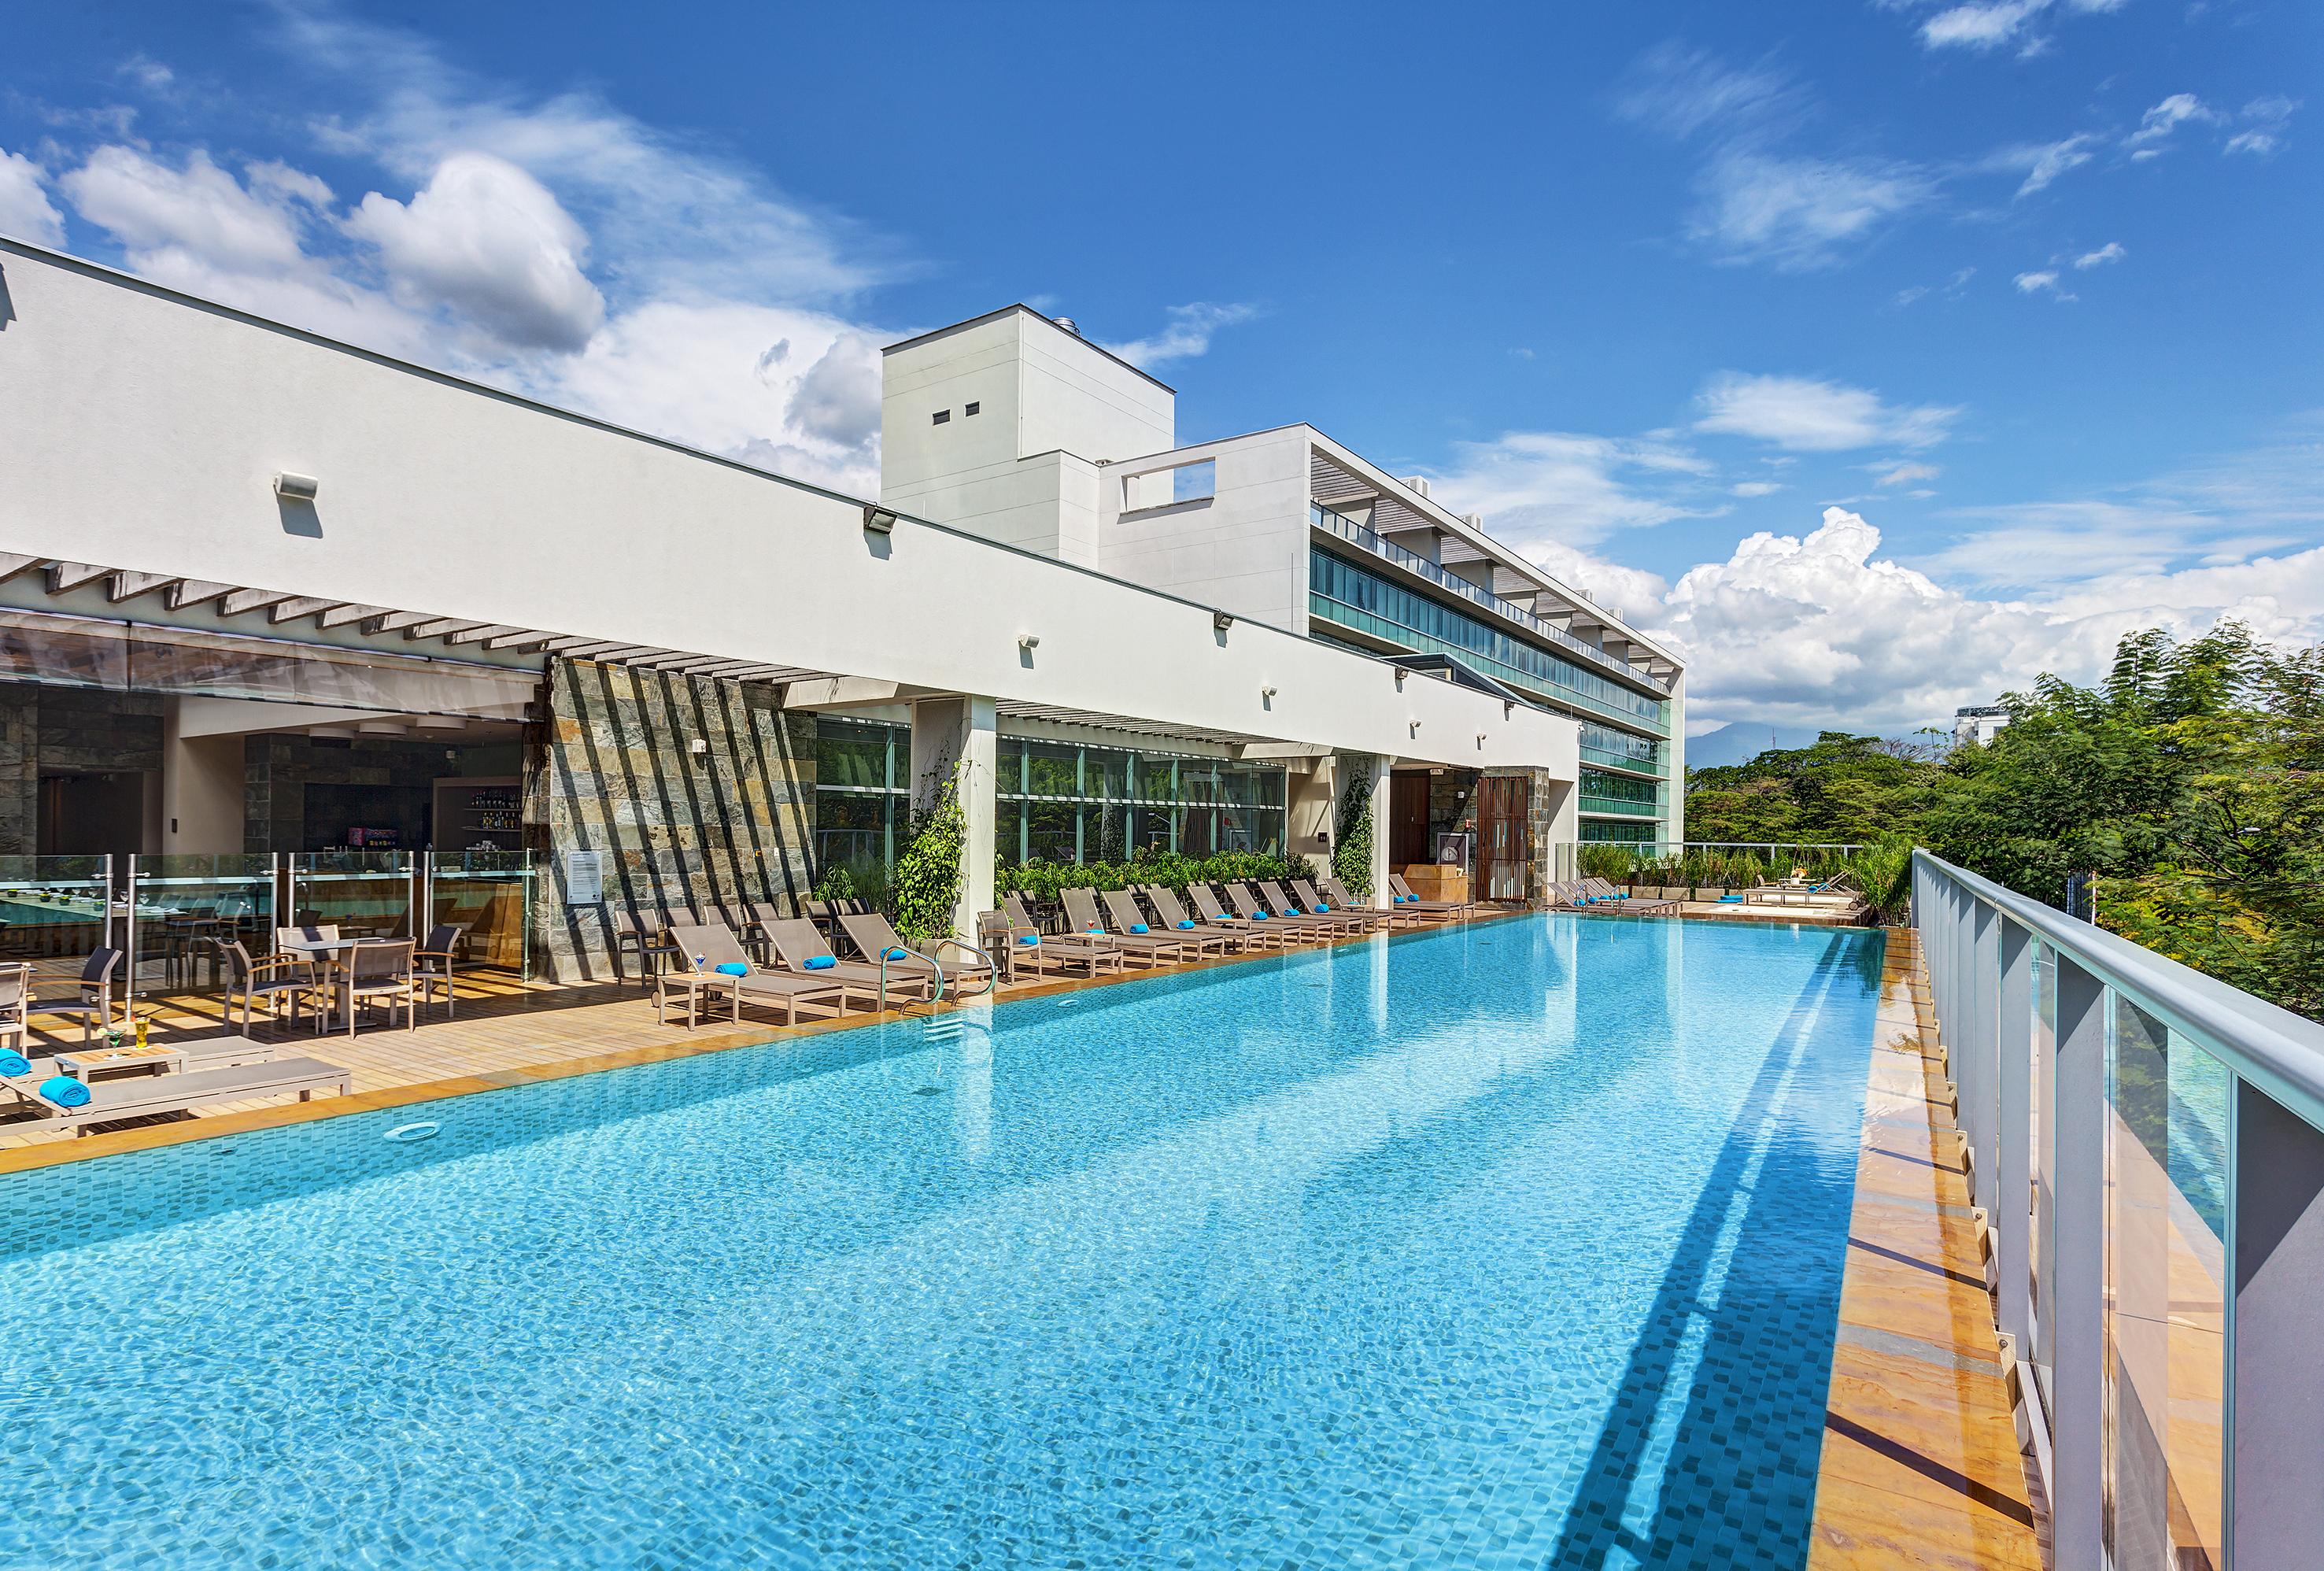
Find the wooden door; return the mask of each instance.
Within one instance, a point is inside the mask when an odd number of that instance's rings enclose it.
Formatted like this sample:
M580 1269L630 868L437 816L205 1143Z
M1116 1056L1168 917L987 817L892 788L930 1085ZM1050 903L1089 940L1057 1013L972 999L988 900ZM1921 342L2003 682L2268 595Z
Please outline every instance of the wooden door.
M1530 780L1517 776L1488 776L1479 781L1479 898L1492 901L1524 901L1529 853Z
M1388 836L1388 862L1393 869L1433 862L1433 848L1428 841L1430 777L1425 773L1407 773L1391 775Z

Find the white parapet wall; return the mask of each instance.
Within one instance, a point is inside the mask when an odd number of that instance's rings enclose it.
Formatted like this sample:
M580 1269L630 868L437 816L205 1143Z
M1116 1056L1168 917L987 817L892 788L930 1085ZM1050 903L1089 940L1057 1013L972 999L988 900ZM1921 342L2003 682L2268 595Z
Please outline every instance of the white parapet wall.
M550 628L996 699L1467 767L1524 766L1576 778L1575 724L1327 646L1246 617L1221 629L1209 607L907 517L885 535L866 531L863 503L278 326L32 247L0 241L0 550L527 627ZM287 472L315 478L312 505L279 500L274 477Z

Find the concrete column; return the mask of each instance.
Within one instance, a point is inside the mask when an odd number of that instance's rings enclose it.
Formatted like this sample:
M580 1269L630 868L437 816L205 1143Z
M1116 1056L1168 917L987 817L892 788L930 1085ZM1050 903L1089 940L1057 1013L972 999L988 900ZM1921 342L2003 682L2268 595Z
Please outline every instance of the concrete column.
M185 735L181 725L184 700L175 697L164 700L159 840L164 855L239 855L244 851L245 829L244 738L241 734Z
M1334 757L1309 760L1304 772L1296 762L1289 767L1286 781L1286 818L1285 848L1287 855L1308 855L1328 869L1333 851L1337 815L1338 772Z
M997 809L997 728L995 701L989 698L956 697L918 700L912 706L910 762L912 800L917 810L932 802L936 786L947 776L956 780L964 821L962 892L954 914L954 933L973 938L977 916L994 907L993 883Z

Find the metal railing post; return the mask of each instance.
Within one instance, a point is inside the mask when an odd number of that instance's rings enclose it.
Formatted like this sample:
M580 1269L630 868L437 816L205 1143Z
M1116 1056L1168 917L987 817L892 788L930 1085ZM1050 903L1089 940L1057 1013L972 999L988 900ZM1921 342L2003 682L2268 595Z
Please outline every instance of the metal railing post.
M2318 1305L2324 1302L2324 1132L2246 1081L2235 1082L2228 1221L2229 1298L2226 1477L2229 1564L2240 1571L2312 1566L2324 1539L2324 1492L2317 1489L2317 1458L2324 1454L2324 1360L2315 1355Z
M2033 943L2031 934L2018 923L2003 919L1997 935L1996 1148L1991 1156L1995 1199L1990 1207L1999 1290L1997 1316L2001 1330L2014 1338L2021 1363L2031 1358L2030 1230L2031 1217Z
M126 895L124 954L125 961L124 1006L133 1006L137 994L137 898L138 856L133 854L126 857ZM109 909L111 894L109 887L106 896Z
M2061 951L2057 957L2057 1169L2054 1202L2054 1389L2053 1563L2062 1567L2102 1565L2102 1517L2105 1485L2105 1123L2106 990L2102 982Z
M1964 1125L1974 1152L1970 1173L1973 1203L1986 1206L1989 1216L1997 1207L1997 1084L1999 1073L1997 1017L1999 912L1973 897L1969 947L1971 964L1967 990L1967 1028L1963 1032L1963 1050L1968 1065L1964 1079Z

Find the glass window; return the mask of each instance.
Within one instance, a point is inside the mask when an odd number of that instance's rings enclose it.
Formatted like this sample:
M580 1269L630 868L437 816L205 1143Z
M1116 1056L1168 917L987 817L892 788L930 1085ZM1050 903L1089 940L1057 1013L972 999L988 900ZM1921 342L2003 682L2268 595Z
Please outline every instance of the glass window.
M1668 722L1668 704L1526 642L1483 620L1455 610L1330 552L1311 549L1311 614L1412 649L1450 652L1482 665L1492 674L1540 695L1625 720L1665 727Z

